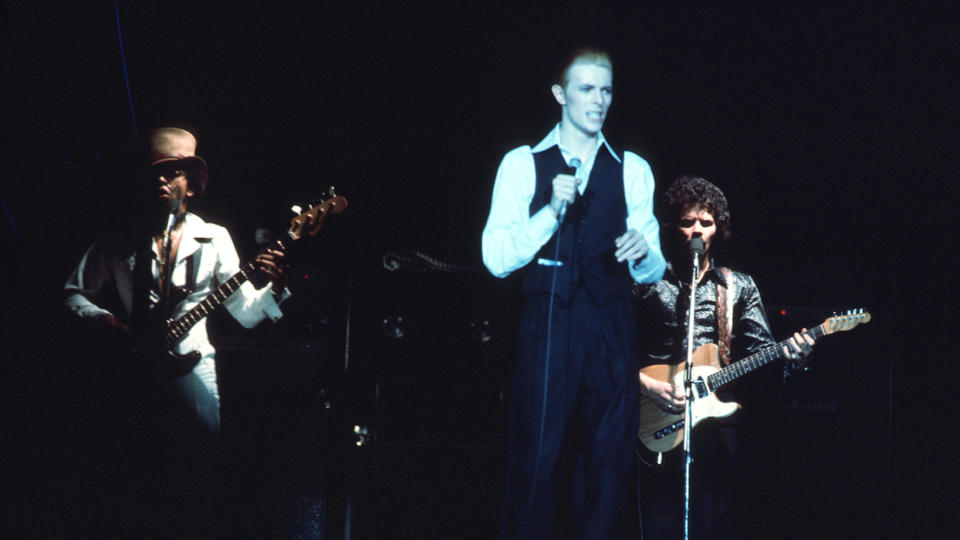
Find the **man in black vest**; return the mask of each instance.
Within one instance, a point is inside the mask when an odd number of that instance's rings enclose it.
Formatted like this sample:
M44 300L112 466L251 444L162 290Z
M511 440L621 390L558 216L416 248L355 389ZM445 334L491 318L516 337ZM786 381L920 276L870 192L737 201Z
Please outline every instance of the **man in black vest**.
M574 483L573 518L580 537L611 538L617 530L626 483L631 470L636 433L637 369L635 363L635 316L629 293L632 282L653 283L661 278L665 265L659 246L659 228L652 212L653 177L649 165L636 154L615 152L600 132L612 100L612 65L606 52L579 49L571 57L551 90L561 109L561 121L537 146L516 148L504 156L496 177L490 214L482 236L483 260L490 272L500 278L523 268L526 300L520 325L509 422L503 536L507 538L549 538L559 486Z

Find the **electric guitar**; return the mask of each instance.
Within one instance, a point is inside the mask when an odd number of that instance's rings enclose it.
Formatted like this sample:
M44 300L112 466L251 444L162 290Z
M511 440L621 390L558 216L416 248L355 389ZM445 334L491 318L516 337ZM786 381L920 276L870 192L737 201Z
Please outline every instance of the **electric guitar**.
M123 363L135 370L161 377L176 377L190 373L202 357L197 350L181 355L174 350L177 345L196 324L223 304L243 283L261 273L252 260L230 278L222 283L203 300L183 315L175 319L166 319L150 330L133 339L133 345L123 351ZM322 227L327 214L340 214L347 209L348 202L343 196L336 195L332 186L327 195L291 219L289 230L265 249L285 251L294 243L304 238L316 236Z
M729 417L742 407L737 403L720 401L715 394L718 389L757 369L766 365L781 357L783 347L788 345L789 339L784 341L731 364L723 368L719 366L717 344L708 343L698 348L692 354L692 372L693 396L690 407L691 415L691 429L704 419ZM651 452L665 452L677 447L683 441L684 427L684 414L675 414L664 411L651 399L641 395L639 410L639 440ZM871 314L861 309L830 317L818 326L805 332L816 339L833 333L851 330L858 325L871 321ZM686 362L673 365L661 364L644 367L640 371L660 381L671 381L679 387L683 387Z

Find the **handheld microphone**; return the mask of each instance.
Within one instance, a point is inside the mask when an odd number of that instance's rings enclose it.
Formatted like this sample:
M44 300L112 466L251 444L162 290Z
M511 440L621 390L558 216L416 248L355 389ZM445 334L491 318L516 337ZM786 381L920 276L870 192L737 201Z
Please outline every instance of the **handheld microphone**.
M573 174L576 178L579 178L579 170L582 164L581 160L575 156L569 163L570 168L574 169ZM558 221L562 223L565 217L568 204L567 200L562 201L560 210L557 216Z

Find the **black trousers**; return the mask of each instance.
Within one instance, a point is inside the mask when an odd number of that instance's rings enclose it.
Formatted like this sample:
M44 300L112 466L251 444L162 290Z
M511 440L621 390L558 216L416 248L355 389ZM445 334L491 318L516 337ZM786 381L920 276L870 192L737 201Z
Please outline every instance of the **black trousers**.
M695 539L726 539L745 538L740 533L741 520L737 513L738 507L735 497L739 483L743 481L740 446L737 430L738 421L736 417L729 419L711 420L698 424L693 434L689 536ZM638 498L643 540L677 540L683 538L683 462L681 448L663 455L663 462L660 466L644 464L651 459L644 455L638 462Z
M632 305L626 293L599 307L581 287L568 307L554 304L547 359L547 321L550 304L547 297L528 297L521 320L508 428L507 469L503 527L503 538L550 538L560 486L574 485L577 496L571 499L575 526L581 538L611 538L616 535L621 521L625 491L632 469L637 428L637 384L635 364L636 321Z

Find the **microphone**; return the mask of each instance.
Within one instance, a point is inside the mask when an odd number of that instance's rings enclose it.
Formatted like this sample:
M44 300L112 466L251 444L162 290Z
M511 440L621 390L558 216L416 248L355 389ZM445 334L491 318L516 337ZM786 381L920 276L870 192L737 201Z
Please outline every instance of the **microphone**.
M176 221L178 211L181 203L180 199L172 198L168 200L168 217L166 226L162 237L161 254L164 262L164 266L166 267L169 257L171 246L171 232Z
M172 229L175 222L180 205L181 201L179 200L181 199L171 198L167 200L168 204L168 215L167 224L164 233L166 237Z
M167 202L168 204L168 212L175 215L178 212L181 200L176 198L169 198Z
M696 237L691 239L688 246L691 253L696 256L702 255L704 251L704 244L702 239Z
M693 280L695 283L699 274L700 263L699 259L704 252L704 244L702 239L698 237L693 237L688 244L689 251L692 256Z
M573 176L579 178L579 170L582 164L580 159L574 156L569 163L569 168L574 169ZM562 201L560 210L557 216L557 220L562 223L564 220L568 204L567 200Z

